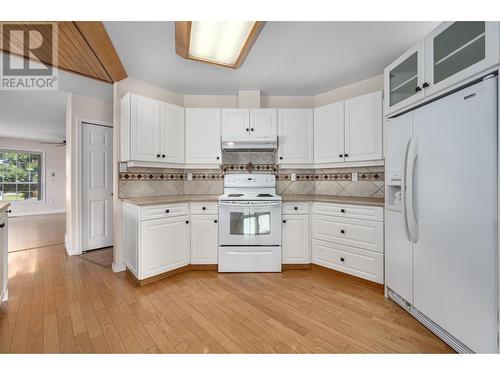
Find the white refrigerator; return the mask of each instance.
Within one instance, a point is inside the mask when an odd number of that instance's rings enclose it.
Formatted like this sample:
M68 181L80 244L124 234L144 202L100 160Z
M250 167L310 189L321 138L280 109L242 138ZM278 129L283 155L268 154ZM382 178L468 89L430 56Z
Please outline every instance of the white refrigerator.
M498 101L497 77L490 76L475 84L395 118L388 120L385 125L386 156L385 251L385 283L389 297L398 303L456 350L460 352L498 353L498 165Z

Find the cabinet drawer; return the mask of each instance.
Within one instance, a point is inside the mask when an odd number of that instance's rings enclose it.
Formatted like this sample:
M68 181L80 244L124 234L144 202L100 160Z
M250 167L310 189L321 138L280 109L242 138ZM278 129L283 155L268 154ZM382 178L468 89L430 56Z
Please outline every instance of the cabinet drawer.
M188 215L188 204L165 204L163 205L145 206L141 208L141 220L146 220L159 218L172 217L183 215Z
M329 243L321 240L312 240L312 251L313 263L332 269L343 272L365 279L381 284L383 284L383 254L373 252L333 243Z
M218 212L218 206L216 202L193 202L195 203L191 203L191 214L217 214Z
M316 239L343 244L382 253L383 251L383 223L372 221L340 218L323 215L313 215L312 223L313 233L312 237Z
M309 212L309 203L307 202L289 202L283 204L282 209L283 214L308 214Z
M360 206L356 205L335 204L329 203L324 203L314 202L312 210L313 214L318 214L334 216L346 218L361 219L366 220L383 221L383 207Z

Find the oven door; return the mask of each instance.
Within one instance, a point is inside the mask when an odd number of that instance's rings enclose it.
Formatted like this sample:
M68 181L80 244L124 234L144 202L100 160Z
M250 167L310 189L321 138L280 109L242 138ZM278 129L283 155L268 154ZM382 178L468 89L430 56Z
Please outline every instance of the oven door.
M245 201L236 201L234 202L219 202L219 246L281 246L281 202Z

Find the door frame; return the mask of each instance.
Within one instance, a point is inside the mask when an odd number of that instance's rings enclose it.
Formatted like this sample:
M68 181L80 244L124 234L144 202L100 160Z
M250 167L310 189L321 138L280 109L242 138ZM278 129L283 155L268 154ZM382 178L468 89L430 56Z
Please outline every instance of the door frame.
M83 137L83 127L84 123L100 126L108 127L114 130L112 122L91 119L80 117L76 117L77 131L75 132L76 138L74 144L76 148L76 158L77 162L75 163L76 191L76 211L74 215L72 215L75 219L75 225L72 227L78 229L76 235L78 248L71 251L71 255L78 255L82 254L83 244L83 223L81 215L82 213L82 201L83 197L82 193L83 171L83 166L82 151L83 147L82 143ZM114 223L113 222L111 230L113 232Z

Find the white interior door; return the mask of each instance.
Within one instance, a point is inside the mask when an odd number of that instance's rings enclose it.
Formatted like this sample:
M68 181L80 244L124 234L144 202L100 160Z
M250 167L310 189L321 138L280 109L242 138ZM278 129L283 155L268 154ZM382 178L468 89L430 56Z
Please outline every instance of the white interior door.
M82 239L82 251L112 246L112 128L108 127L84 123L82 131Z
M497 352L497 323L498 295L497 274L498 270L497 249L497 96L496 79L491 79L467 88L415 111L416 159L410 151L408 161L415 160L415 169L413 175L415 217L416 223L414 253L414 306L475 352Z

